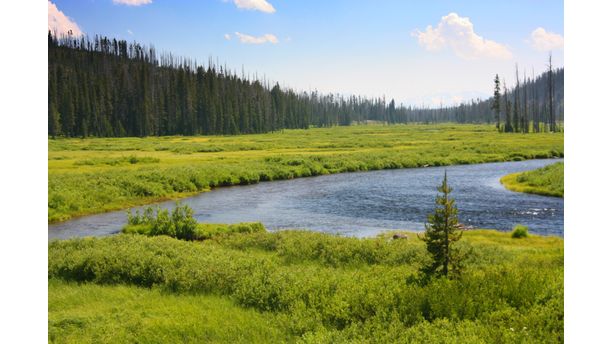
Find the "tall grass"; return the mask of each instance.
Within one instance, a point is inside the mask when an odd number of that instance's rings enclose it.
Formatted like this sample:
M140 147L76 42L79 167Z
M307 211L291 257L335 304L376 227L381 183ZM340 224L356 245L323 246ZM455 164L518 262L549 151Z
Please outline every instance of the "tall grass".
M537 194L549 196L560 197L564 197L564 164L561 162L530 171L511 174L505 176L501 178L501 183L508 189L513 191Z
M400 125L380 126L376 125L290 130L265 134L229 136L64 139L49 140L49 153L48 218L49 222L65 220L75 216L120 209L167 199L182 197L216 187L345 172L414 167L506 161L563 156L563 137L562 133L548 134L498 134L493 126L447 124L443 125Z
M286 231L277 233L230 234L202 242L182 241L163 236L121 235L99 239L90 238L50 242L49 247L49 279L110 286L123 285L152 289L180 297L204 297L212 295L228 298L244 309L255 310L277 324L291 338L311 343L362 342L444 342L449 338L456 338L457 342L489 342L504 343L523 342L556 343L563 341L563 240L558 238L530 236L521 240L513 240L509 234L489 231L467 231L462 244L472 253L460 278L449 280L441 277L424 284L411 277L428 258L424 245L411 234L407 240L394 240L387 236L365 239L338 237L324 234L298 231ZM237 321L226 319L230 323L242 327ZM102 304L113 301L102 298Z
M55 280L49 280L49 296L48 337L50 343L218 343L279 343L296 340L272 314L263 314L255 310L242 308L228 298L211 295L191 295L169 294L157 288L148 289L125 285L107 286L92 284L80 284Z
M142 214L137 210L134 214L130 210L127 215L129 221L122 230L123 233L132 234L139 234L151 236L158 236L162 235L184 240L204 240L231 233L248 233L265 232L265 227L260 223L241 223L228 225L224 224L215 224L197 223L193 215L193 210L187 205L181 205L178 201L171 214L165 209L146 207Z

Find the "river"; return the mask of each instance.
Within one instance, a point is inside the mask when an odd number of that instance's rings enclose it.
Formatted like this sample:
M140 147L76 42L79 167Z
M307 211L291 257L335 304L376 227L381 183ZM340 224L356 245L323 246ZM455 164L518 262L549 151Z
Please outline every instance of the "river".
M418 231L423 230L427 214L433 210L436 187L441 183L445 169L459 212L460 222L477 227L507 231L518 223L527 225L533 234L564 236L563 198L558 198L512 192L505 189L499 182L500 177L506 174L538 168L563 159L544 159L523 161L375 171L337 174L289 180L268 182L244 186L224 187L180 200L193 208L198 222L227 223L260 221L271 231L286 229L304 229L357 237L373 236L385 230L400 229ZM48 240L87 236L102 236L117 233L126 222L126 210L77 218L48 226ZM159 203L162 208L173 208L175 201Z

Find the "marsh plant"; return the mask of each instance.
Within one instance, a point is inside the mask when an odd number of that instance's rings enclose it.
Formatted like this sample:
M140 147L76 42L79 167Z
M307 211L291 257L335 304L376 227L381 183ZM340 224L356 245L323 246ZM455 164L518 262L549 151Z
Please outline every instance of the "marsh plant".
M193 210L187 205L182 205L178 202L170 215L168 210L157 207L155 211L151 207L147 207L142 214L137 210L134 215L130 210L127 214L128 218L128 226L133 226L144 230L148 229L149 235L164 235L185 240L194 240L196 236L197 222L193 215Z
M526 238L528 235L528 227L523 225L518 224L513 228L512 235L511 233L512 238Z

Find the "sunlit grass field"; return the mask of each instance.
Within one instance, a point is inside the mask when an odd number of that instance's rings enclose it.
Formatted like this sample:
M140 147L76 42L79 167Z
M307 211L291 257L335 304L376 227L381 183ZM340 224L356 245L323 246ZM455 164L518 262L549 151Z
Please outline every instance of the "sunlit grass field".
M501 178L501 183L508 189L513 191L537 194L549 196L564 197L564 164L560 162L555 164L554 164L530 171L511 174L505 176Z
M49 183L48 190L48 218L49 222L65 220L76 216L119 209L166 199L183 197L218 186L255 183L262 181L293 178L352 171L491 162L563 156L563 133L521 134L499 134L492 125L440 125L371 125L293 130L253 135L223 136L119 138L49 139L48 158Z
M145 288L129 285L112 285L80 284L52 279L49 284L49 343L182 343L186 342L199 343L279 343L287 341L290 337L275 318L252 309L242 308L226 297L211 295L183 295L164 292L158 288Z
M202 242L183 241L164 236L152 237L124 234L103 238L90 238L50 242L49 247L49 341L54 342L104 343L127 342L167 343L172 342L277 343L288 342L325 343L563 343L563 242L562 238L533 236L514 240L509 233L479 230L466 232L457 247L468 255L461 278L453 279L437 278L425 283L414 277L417 269L430 259L423 243L412 233L406 233L407 239L390 239L391 233L374 238L358 239L304 231L241 233L222 233Z

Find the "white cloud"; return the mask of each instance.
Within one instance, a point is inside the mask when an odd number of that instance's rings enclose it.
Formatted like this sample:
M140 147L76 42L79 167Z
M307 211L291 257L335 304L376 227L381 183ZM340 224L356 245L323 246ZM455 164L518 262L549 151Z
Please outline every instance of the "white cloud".
M276 44L279 42L276 36L271 34L267 34L258 37L245 34L239 32L235 32L236 36L237 36L241 43L252 44L262 44L269 43Z
M118 4L130 6L139 6L148 4L152 3L152 0L113 0L114 5L115 4Z
M506 46L491 40L487 40L475 32L473 25L468 17L461 17L455 13L450 13L441 19L436 28L434 28L430 25L422 32L416 29L411 35L417 37L419 44L429 51L438 51L449 47L458 56L465 59L494 58L507 59L511 58L512 54Z
M71 31L73 35L79 36L83 34L81 30L75 21L68 17L61 11L59 10L55 4L48 0L48 30L59 35L64 35Z
M127 32L129 35L133 35L133 32L129 29L128 28Z
M529 40L528 41L533 48L539 51L549 51L557 49L563 49L564 45L564 39L561 35L551 32L547 32L543 27L538 27L532 32Z
M463 102L464 98L463 97L458 95L453 95L451 99L453 104L461 104L459 103Z
M227 40L231 40L231 35L229 34L224 34L224 38Z
M267 13L273 13L277 10L269 3L265 0L233 0L234 4L240 9L252 10L261 11Z

